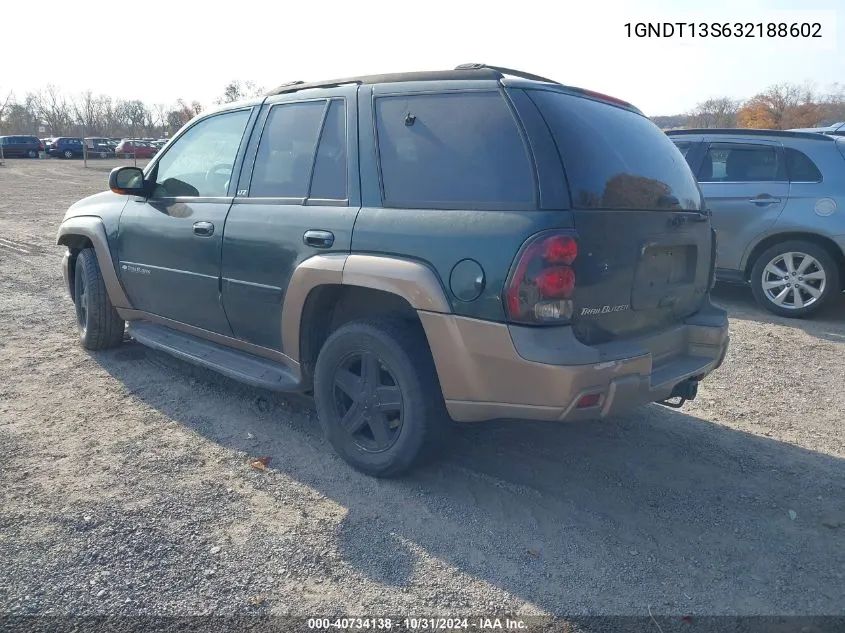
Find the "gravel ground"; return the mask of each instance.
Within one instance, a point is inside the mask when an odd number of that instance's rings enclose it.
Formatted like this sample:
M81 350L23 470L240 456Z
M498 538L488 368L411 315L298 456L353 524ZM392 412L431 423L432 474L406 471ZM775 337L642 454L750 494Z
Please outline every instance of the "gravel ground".
M476 614L491 613L585 615L845 614L845 301L813 321L788 321L761 312L743 288L717 288L716 299L730 309L732 346L725 365L701 386L699 398L679 412L652 404L623 417L588 424L499 423L462 427L446 459L399 481L377 481L350 470L321 439L311 404L248 388L130 342L111 352L87 353L76 343L72 306L61 285L61 248L53 244L62 213L72 201L105 188L106 173L117 161L96 161L86 171L79 160L5 161L0 178L0 614ZM267 471L251 469L249 460L270 455Z

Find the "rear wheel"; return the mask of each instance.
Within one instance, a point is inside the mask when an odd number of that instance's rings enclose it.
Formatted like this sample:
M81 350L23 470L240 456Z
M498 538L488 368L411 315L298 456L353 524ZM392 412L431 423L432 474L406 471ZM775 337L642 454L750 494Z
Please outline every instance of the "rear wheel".
M126 324L117 313L110 301L96 256L93 250L89 248L81 251L77 257L74 278L74 300L76 311L78 330L82 345L88 350L99 350L118 346L122 341Z
M331 335L321 349L315 368L314 393L320 423L327 438L339 455L353 467L372 476L387 477L401 475L419 462L435 447L443 444L448 427L448 419L431 355L420 327L400 320L387 318L368 321L355 321L342 326Z
M751 272L751 287L757 302L771 312L781 316L801 318L815 314L841 292L839 272L836 262L826 249L812 242L797 240L778 244L768 249L758 257Z

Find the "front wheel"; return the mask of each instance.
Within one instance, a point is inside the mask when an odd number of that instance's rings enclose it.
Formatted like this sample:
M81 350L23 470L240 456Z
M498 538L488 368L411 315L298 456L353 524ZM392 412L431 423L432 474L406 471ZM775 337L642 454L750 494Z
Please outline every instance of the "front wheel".
M319 420L327 439L342 458L353 467L372 476L389 477L401 475L416 465L429 450L444 443L448 419L432 358L419 324L384 318L368 321L355 321L342 326L330 336L320 351L315 369L314 394Z
M28 157L32 159L36 158L37 156L37 152L34 150L29 150L27 154Z
M73 158L74 155L72 151L70 150L65 150L63 154L64 158L69 159Z
M74 279L74 298L79 336L83 347L90 350L99 350L115 347L122 342L125 328L125 323L118 314L109 299L104 280L94 251L89 248L81 251L76 260Z
M837 264L826 249L812 242L797 240L778 244L768 249L757 258L750 276L752 291L758 303L769 311L780 316L799 318L811 316L820 310L841 292L839 272Z

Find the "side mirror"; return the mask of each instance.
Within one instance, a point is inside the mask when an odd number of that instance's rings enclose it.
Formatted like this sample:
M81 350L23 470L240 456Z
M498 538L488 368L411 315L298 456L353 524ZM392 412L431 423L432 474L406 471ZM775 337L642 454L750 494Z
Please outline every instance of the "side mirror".
M114 168L110 173L109 178L109 187L113 192L124 195L137 195L142 196L146 194L146 189L143 172L140 168L128 166Z

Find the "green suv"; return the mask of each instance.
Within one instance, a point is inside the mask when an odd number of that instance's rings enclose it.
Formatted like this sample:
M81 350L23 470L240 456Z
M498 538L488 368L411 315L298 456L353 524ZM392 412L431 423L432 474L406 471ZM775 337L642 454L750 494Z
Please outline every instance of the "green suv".
M121 345L125 331L136 341L258 387L313 395L323 430L338 453L354 467L377 476L399 475L445 441L450 424L503 418L562 421L603 418L655 400L676 407L695 396L698 382L722 363L728 346L727 313L710 302L716 241L699 187L681 153L640 111L624 101L518 71L469 63L450 71L405 73L283 85L262 98L223 106L194 118L143 169L119 167L109 175L110 190L79 201L68 210L58 232L58 244L66 246L64 278L75 305L82 345L93 350Z

